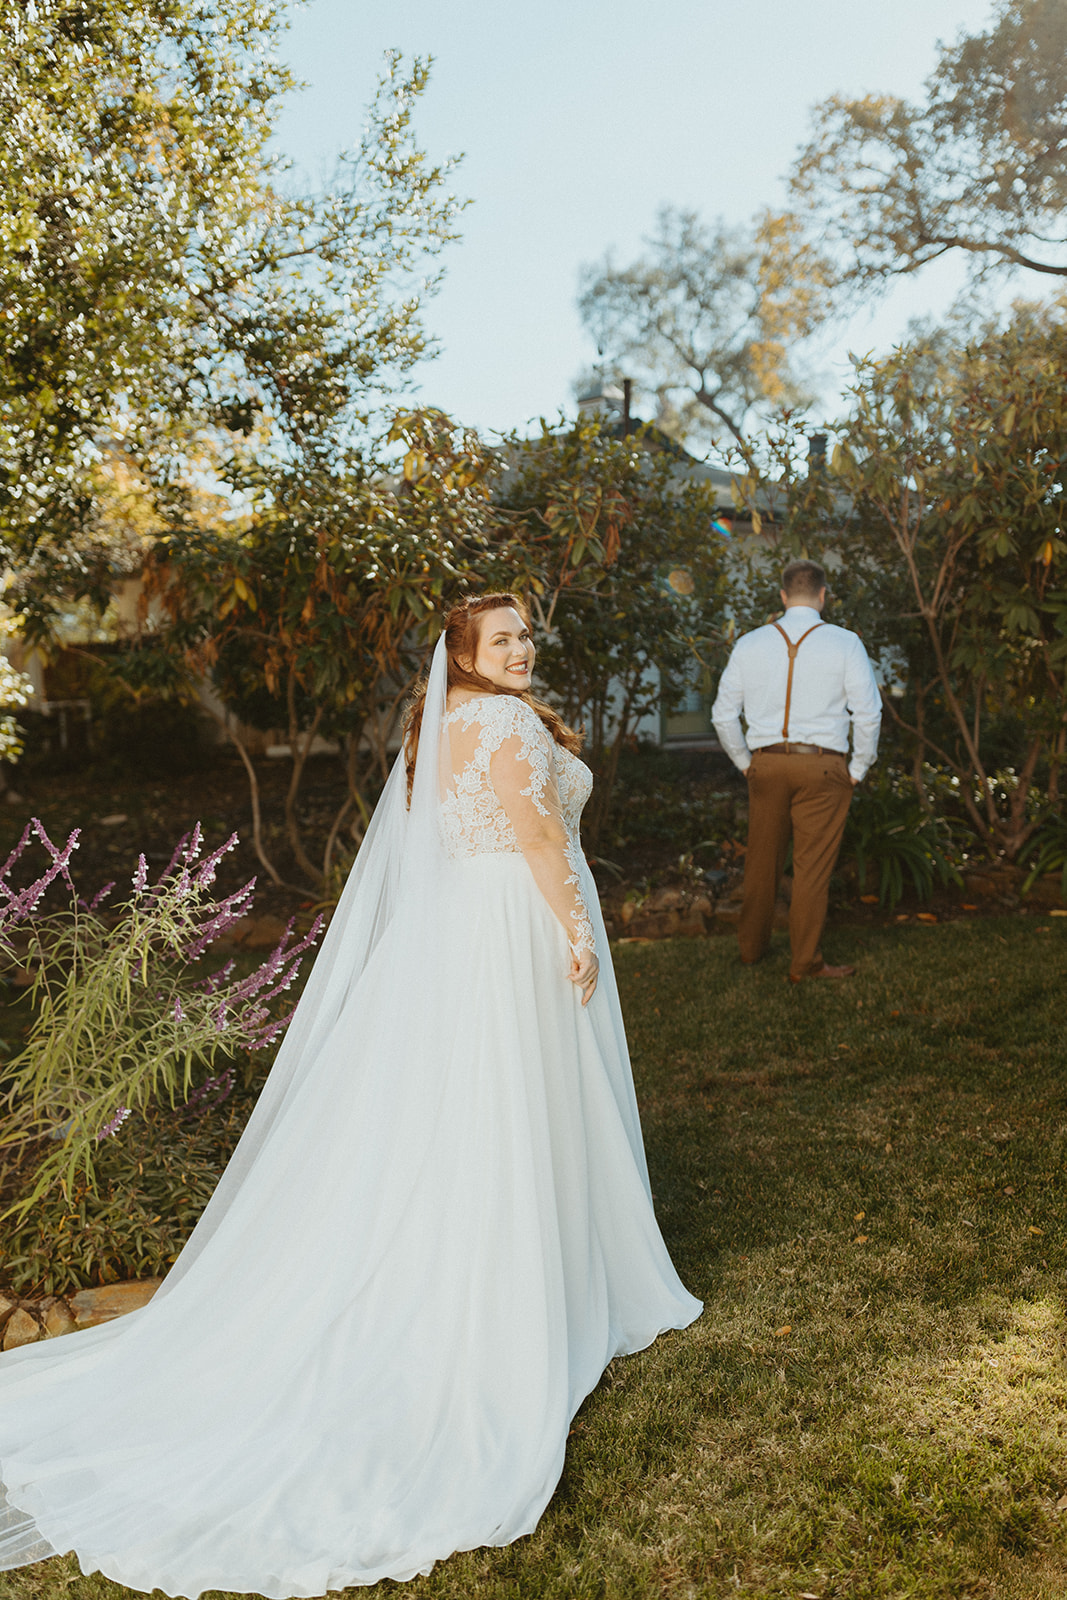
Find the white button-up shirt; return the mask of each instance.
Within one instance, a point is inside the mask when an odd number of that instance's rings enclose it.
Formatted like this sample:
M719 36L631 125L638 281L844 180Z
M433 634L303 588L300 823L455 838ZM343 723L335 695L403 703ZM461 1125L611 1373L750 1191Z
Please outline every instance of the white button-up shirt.
M868 656L858 635L831 624L824 624L802 642L795 659L790 709L788 741L814 744L847 754L852 723L852 753L848 772L859 783L876 758L881 716L880 694ZM737 767L747 771L753 750L782 742L789 659L785 642L772 624L746 634L736 643L720 681L711 717L720 743ZM822 619L814 607L795 605L787 608L779 623L794 643ZM747 726L747 736L742 730L742 712Z

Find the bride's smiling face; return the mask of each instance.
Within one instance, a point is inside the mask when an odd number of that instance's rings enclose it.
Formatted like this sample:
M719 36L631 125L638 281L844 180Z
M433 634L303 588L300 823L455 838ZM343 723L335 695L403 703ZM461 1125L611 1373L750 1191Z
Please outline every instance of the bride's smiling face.
M483 613L479 618L478 644L473 665L475 672L497 687L514 692L521 692L530 688L536 651L528 626L514 607L500 607Z

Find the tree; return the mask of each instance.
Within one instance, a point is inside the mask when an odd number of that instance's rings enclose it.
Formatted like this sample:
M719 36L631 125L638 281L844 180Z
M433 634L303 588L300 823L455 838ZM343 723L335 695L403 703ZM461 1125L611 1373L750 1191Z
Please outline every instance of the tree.
M958 353L953 364L909 348L857 364L852 414L838 426L828 471L798 476L786 433L779 436L772 475L785 480L790 506L787 544L798 552L827 551L838 590L886 669L888 721L912 757L916 786L928 805L928 762L947 770L971 826L991 856L1018 860L1047 808L1059 805L1067 749L1067 589L1064 585L1067 410L1061 379L1067 357L1067 320L1062 312L1022 310L1007 328Z
M389 750L405 700L440 613L443 592L482 582L498 553L500 520L489 500L489 484L500 463L474 436L431 410L398 415L384 443L403 450L396 472L388 475L361 450L332 460L318 480L297 460L286 474L272 468L270 498L257 505L240 530L203 530L192 539L184 531L160 537L146 564L146 626L119 664L127 682L165 692L190 695L199 681L210 682L226 712L219 720L245 765L251 789L254 841L260 860L276 884L283 880L264 843L257 777L241 726L286 729L292 762L284 815L287 839L299 871L314 885L328 876L342 825L348 822L357 843L388 770ZM321 866L311 859L298 816L300 792L312 744L319 733L337 739L343 746L347 793L327 837Z
M97 465L117 439L151 484L164 516L180 521L188 498L187 447L206 433L220 443L220 473L240 493L248 472L248 439L255 435L257 458L320 462L426 349L414 269L450 236L457 203L444 187L448 167L429 163L412 136L412 112L429 68L390 57L360 146L340 159L335 180L325 195L289 195L268 144L290 76L275 58L282 8L252 0L149 0L134 9L115 0L42 0L16 10L0 44L0 290L5 311L0 349L0 553L24 578L15 600L31 632L47 634L56 595L65 590L107 603L107 564L93 558Z
M1056 279L1067 277L1067 236L1062 225L1067 192L1067 10L1060 0L999 0L990 29L941 48L939 63L926 83L926 101L918 106L890 96L833 97L816 108L812 138L792 169L792 190L811 228L836 257L842 278L868 284L913 271L952 252L963 252L977 274L1021 268Z
M539 642L538 676L569 722L586 729L588 758L598 779L585 827L594 845L607 824L620 754L642 716L676 704L698 665L692 641L715 632L723 591L723 538L714 525L716 497L709 485L687 473L672 454L647 447L640 434L619 441L602 436L594 423L580 422L558 434L544 428L539 438L511 444L513 472L504 481L498 502L510 518L518 519L521 544L531 562L530 599L544 631Z
M819 254L799 239L794 222L767 214L754 230L728 228L720 221L710 229L693 213L664 208L647 254L626 268L616 268L610 257L583 272L578 310L603 360L617 372L632 375L642 389L656 398L658 422L680 438L696 432L743 441L747 414L760 402L779 404L796 401L802 392L789 364L790 347L812 329L822 310ZM787 275L780 265L787 255L792 267Z

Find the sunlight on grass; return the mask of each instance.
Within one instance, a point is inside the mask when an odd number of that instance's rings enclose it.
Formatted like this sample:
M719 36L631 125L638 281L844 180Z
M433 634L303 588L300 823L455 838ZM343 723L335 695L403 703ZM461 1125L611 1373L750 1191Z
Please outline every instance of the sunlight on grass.
M659 1216L683 1278L707 1303L699 1324L613 1366L576 1418L562 1484L534 1536L506 1549L461 1554L398 1592L417 1600L648 1600L745 1595L760 1600L1062 1600L1067 1591L1067 1427L1067 1316L1062 1293L1067 1068L1062 1040L1063 943L1060 933L1038 939L1028 918L972 924L836 931L832 956L859 963L851 983L789 986L784 946L759 968L741 969L731 939L621 946L617 956ZM127 1591L59 1561L0 1577L0 1600L119 1600Z

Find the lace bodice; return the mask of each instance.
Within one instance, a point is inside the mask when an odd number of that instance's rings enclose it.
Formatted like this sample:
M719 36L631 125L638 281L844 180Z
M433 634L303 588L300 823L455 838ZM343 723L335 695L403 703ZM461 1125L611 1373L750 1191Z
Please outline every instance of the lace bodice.
M559 844L562 885L567 887L566 922L573 949L594 949L592 929L580 886L580 815L592 789L592 775L584 763L554 741L531 706L517 697L504 694L482 696L463 702L447 715L446 726L462 736L453 740L453 771L442 802L442 823L448 852L455 860L490 853L525 854L544 844L541 835L551 833L553 823L561 823ZM564 917L553 896L547 895L557 913ZM456 759L457 746L467 759Z

